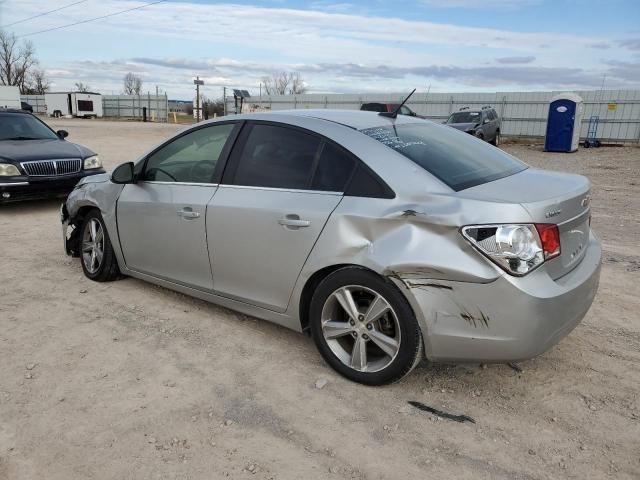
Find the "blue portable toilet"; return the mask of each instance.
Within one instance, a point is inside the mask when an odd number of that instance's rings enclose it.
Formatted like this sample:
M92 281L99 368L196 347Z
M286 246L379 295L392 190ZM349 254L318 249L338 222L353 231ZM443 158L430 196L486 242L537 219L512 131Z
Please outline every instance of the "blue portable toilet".
M581 97L572 93L564 93L556 96L552 98L550 103L547 124L545 140L545 150L553 152L575 152L578 148L581 124L584 112L584 105Z

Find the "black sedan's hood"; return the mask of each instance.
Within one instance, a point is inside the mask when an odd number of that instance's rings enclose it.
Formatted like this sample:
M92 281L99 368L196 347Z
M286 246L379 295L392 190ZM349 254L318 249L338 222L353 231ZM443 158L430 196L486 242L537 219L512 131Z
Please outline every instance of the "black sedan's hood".
M0 141L0 160L7 162L21 162L35 160L45 160L65 158L86 158L96 153L85 147L71 143L67 141L54 139L43 139L41 140L6 140Z
M466 131L473 129L479 126L479 124L477 123L451 123L447 124L447 125L454 128L459 130Z

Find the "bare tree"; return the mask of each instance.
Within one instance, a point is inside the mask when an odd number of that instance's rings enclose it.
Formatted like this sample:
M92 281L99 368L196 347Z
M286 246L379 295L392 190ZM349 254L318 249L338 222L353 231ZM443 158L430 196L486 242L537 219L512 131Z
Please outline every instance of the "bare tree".
M290 94L302 94L307 91L307 87L305 83L303 78L299 72L294 72L290 74Z
M123 80L124 86L124 95L140 95L142 91L142 85L143 83L141 77L137 76L134 73L130 72L125 75Z
M291 72L281 71L270 76L266 76L262 78L265 94L270 95L301 94L307 90L304 80L299 72Z
M32 43L28 41L19 42L15 35L0 30L0 85L17 86L24 92L30 70L38 63L35 54L35 50Z
M76 82L74 85L77 92L85 93L90 91L90 87L89 85L82 82Z
M33 69L29 73L25 82L25 86L22 93L25 94L37 95L41 95L45 93L49 90L50 86L50 82L46 77L44 70L40 69Z

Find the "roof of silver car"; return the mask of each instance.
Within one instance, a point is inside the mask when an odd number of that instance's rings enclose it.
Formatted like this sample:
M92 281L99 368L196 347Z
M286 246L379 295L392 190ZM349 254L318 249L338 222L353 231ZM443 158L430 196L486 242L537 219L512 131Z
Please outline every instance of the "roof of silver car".
M395 119L378 115L377 112L354 110L322 109L300 109L298 110L280 110L269 112L263 112L251 114L254 118L262 117L266 120L271 116L281 115L300 116L310 117L329 121L347 126L358 130L395 124L415 123L424 122L425 120L413 117L402 115L398 115Z

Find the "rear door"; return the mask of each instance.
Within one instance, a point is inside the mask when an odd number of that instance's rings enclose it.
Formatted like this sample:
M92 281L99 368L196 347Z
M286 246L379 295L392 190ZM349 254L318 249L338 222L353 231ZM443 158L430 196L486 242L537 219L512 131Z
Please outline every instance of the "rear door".
M137 184L126 184L118 200L117 211L118 230L122 249L127 267L136 271L195 288L212 291L213 287L206 237L205 217L206 207L216 191L222 165L238 126L233 123L216 123L186 133L161 147L149 156Z
M331 213L340 202L344 188L355 166L355 160L335 145L308 131L284 125L265 122L251 122L244 128L233 151L220 188L207 208L207 233L216 293L279 312L285 311L298 274Z

